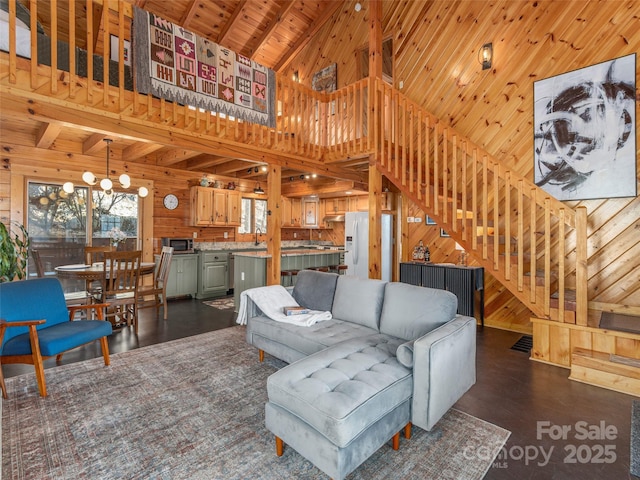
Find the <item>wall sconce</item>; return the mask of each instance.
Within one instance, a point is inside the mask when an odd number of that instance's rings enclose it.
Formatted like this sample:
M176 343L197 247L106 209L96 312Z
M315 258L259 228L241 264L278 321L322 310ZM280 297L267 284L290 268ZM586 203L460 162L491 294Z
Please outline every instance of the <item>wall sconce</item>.
M256 186L253 191L255 195L256 194L260 194L261 195L265 193L265 192L261 187L259 181L258 183L257 181Z
M299 82L299 72L298 70L294 71L294 72L292 76L292 80L295 82Z
M483 45L479 51L478 58L479 62L482 66L482 70L490 69L492 65L492 61L493 53L492 43L488 43Z
M258 173L259 169L257 166L255 167L254 168L254 173Z

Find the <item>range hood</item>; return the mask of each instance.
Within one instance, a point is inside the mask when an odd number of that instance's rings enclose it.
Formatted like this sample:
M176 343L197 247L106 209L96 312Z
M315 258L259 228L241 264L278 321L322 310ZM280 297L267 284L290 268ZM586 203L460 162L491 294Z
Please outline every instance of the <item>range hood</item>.
M333 215L328 215L323 218L324 223L325 222L344 222L345 220L345 215L343 214L337 214Z

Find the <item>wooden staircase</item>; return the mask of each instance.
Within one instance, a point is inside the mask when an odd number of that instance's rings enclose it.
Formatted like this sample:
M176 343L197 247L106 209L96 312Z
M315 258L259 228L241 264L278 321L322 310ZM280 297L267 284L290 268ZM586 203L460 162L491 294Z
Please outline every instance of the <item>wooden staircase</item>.
M369 99L377 116L375 122L369 122L369 140L376 158L376 166L402 193L426 212L488 272L496 278L537 317L557 321L587 325L586 238L586 209L579 207L574 211L492 157L478 146L449 128L442 125L440 121L383 82L374 80L368 85L372 91ZM570 288L576 292L572 314L566 315L565 298ZM558 306L552 307L551 294L558 291ZM531 272L536 272L536 281L530 281Z
M377 169L391 181L404 195L421 208L441 226L480 264L531 310L534 342L531 359L572 369L571 379L640 396L640 335L600 330L597 325L598 312L589 312L587 294L586 208L582 207L572 210L449 128L441 126L439 121L385 84L376 81L372 102L380 117L372 133Z

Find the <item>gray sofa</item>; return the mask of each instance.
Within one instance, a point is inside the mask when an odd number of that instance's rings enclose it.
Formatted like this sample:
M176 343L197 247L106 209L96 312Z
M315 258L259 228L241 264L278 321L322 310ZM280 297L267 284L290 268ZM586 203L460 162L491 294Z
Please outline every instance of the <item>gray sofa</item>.
M276 435L276 443L284 441L334 479L344 478L392 437L396 448L398 433L406 424L405 437L411 424L429 430L475 382L476 323L475 318L457 315L457 297L447 291L313 271L301 271L291 294L300 305L316 310L330 310L334 318L305 327L275 321L263 315L253 302L248 301L247 342L260 349L261 359L265 352L291 364L269 377L267 385L269 400L266 406L266 427Z

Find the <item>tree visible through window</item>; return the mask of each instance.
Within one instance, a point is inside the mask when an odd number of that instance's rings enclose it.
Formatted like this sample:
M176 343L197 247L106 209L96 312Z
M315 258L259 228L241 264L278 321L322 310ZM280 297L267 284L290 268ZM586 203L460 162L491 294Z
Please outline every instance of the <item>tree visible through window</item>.
M84 263L84 248L86 244L99 245L109 245L108 231L115 226L127 234L127 241L118 249L133 250L138 248L138 197L134 194L115 192L109 197L100 190L93 190L88 187L76 187L73 193L67 194L59 184L36 182L28 182L27 214L27 227L32 243L31 249L39 249L45 272L53 272L56 266L77 263ZM29 274L35 277L35 267L30 261ZM89 209L91 209L91 222L87 222Z
M241 224L238 230L238 233L254 233L258 231L261 233L266 233L267 223L267 200L248 198L242 198Z

